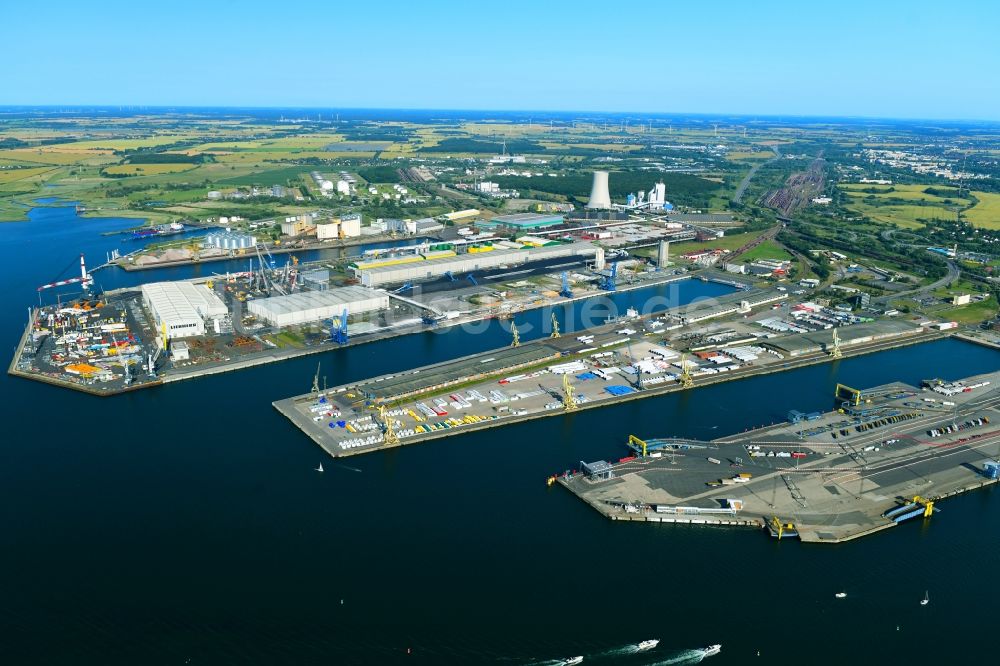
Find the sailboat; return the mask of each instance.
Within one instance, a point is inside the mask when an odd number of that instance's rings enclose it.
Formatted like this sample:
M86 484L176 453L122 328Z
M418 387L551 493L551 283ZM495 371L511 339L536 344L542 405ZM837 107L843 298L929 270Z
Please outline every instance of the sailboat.
M921 606L925 606L929 604L929 594L926 590L924 599L921 600L920 603Z
M321 473L325 471L321 462L318 467L314 470Z

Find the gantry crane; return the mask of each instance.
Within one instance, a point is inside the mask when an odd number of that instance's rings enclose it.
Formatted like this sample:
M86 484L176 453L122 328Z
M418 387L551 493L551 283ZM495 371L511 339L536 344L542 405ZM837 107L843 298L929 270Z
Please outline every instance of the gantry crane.
M832 334L832 348L830 352L830 356L834 359L838 359L842 358L842 352L841 347L840 340L837 329L834 327Z
M516 325L512 319L511 324L511 328L512 338L511 347L519 347L520 343L519 333Z
M554 311L551 314L552 331L550 335L551 338L559 338L561 334L560 332L558 320Z

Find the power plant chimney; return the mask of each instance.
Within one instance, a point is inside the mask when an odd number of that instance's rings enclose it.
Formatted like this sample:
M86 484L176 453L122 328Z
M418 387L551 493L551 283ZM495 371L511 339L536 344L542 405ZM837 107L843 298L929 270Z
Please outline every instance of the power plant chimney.
M592 188L589 200L585 207L589 209L611 209L611 203L608 186L608 172L604 171L594 171Z

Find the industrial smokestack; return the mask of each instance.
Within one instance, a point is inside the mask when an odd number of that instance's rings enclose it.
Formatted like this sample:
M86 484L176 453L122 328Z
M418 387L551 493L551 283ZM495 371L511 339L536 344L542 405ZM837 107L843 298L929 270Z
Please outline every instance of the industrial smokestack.
M611 203L608 186L608 172L604 171L594 171L592 189L586 208L591 209L611 209Z

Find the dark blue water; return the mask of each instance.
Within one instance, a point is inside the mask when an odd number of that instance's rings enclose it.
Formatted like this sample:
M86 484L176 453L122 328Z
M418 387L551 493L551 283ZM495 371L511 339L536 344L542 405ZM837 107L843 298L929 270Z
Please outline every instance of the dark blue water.
M699 645L721 642L725 648L712 664L962 663L991 657L993 578L1000 563L997 492L985 491L946 501L932 520L838 547L771 541L756 531L611 523L560 488L546 488L545 476L584 461L622 453L626 435L715 437L778 419L789 409L828 409L836 381L861 386L933 376L951 378L1000 368L1000 353L949 340L448 439L336 463L327 459L324 476L311 471L324 456L269 406L270 400L308 390L317 356L102 400L3 375L2 417L7 429L0 460L0 644L5 664L518 664L586 653L588 663L659 664ZM135 221L70 221L59 208L35 211L29 224L0 225L0 241L32 240L4 263L8 306L0 313L5 349L12 350L35 287L82 250L104 253L98 231ZM322 354L324 373L332 384L503 344L508 335L497 323L478 336L459 329L402 338ZM640 657L595 656L649 636L663 639L657 651ZM694 282L672 288L683 301L712 286ZM834 604L833 592L846 587L850 597ZM929 588L931 606L916 604Z

